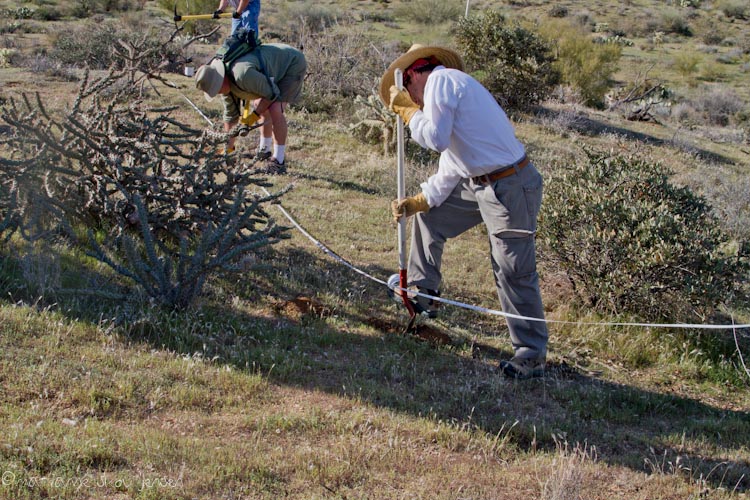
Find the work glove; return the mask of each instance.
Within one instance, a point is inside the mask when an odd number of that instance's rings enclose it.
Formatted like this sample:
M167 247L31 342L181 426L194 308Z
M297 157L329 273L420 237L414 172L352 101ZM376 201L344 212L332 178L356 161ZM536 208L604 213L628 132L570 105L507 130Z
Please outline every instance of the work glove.
M419 212L425 212L429 211L430 207L424 194L420 193L415 196L406 198L401 200L393 200L391 203L392 214L395 222L398 222L401 217L404 216L408 218Z
M389 108L400 116L401 116L405 123L408 124L413 116L420 108L411 98L407 90L399 90L394 84L390 88L390 103Z
M252 112L248 107L244 107L242 115L240 121L243 125L250 126L254 125L261 117L253 108Z
M219 147L217 151L219 155L230 155L235 152L235 148L233 147Z
M213 16L214 19L218 19L220 18L220 14L224 13L223 12L220 8L219 10L214 11Z
M232 14L232 18L235 19L239 19L241 17L241 13L234 11Z

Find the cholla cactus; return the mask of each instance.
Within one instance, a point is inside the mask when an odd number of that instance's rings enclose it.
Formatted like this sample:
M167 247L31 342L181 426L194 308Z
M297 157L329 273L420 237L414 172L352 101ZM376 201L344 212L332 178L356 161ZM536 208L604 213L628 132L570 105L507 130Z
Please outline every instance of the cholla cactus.
M72 107L60 117L49 111L41 98L10 101L0 115L12 130L2 147L9 154L0 158L3 182L0 188L0 227L27 226L32 207L44 207L44 217L37 227L63 229L72 242L85 248L87 253L133 281L158 303L181 308L190 303L199 293L208 276L221 270L235 270L246 254L285 237L286 228L276 225L263 208L283 194L265 195L253 187L269 186L251 165L235 165L216 153L216 146L228 138L217 130L199 130L172 117L173 107L146 107L138 97L138 81L144 78L140 69L125 70L91 81L86 74ZM128 68L142 68L136 61Z
M395 150L396 142L395 132L396 126L396 115L389 110L381 101L377 95L372 94L367 98L357 95L354 102L359 107L355 113L359 121L349 126L353 135L366 142L371 143L376 143L381 140L386 155Z

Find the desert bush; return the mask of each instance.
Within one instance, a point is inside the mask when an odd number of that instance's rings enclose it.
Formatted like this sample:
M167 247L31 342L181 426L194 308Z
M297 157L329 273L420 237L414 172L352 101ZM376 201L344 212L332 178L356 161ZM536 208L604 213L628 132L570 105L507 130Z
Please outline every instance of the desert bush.
M603 103L604 97L611 86L611 76L616 71L618 62L621 55L621 46L617 44L597 44L584 33L580 28L567 22L554 20L544 24L541 28L541 34L555 46L556 59L553 66L562 76L562 81L572 86L581 96L585 104L590 106L601 107Z
M705 119L706 123L722 126L729 125L733 120L736 114L740 113L744 108L745 104L741 98L734 89L721 85L703 86L697 93L697 97L692 100L693 106L702 113Z
M464 14L463 2L455 0L409 0L400 4L395 10L396 17L420 24L432 25L457 20Z
M750 7L746 1L740 0L726 0L722 2L720 8L724 15L729 18L740 19L746 19L750 10Z
M559 73L553 66L553 57L549 44L536 34L519 26L507 26L504 17L497 11L490 10L479 16L463 18L455 25L453 30L459 49L463 54L467 69L494 95L497 100L509 110L526 110L547 98L559 80Z
M78 29L66 30L58 33L53 42L50 56L66 65L74 67L88 67L92 69L106 69L113 65L128 65L127 58L118 56L118 52L124 50L123 43L140 45L143 51L148 52L147 59L141 62L152 67L158 62L169 61L173 69L180 65L175 62L182 59L180 47L168 41L168 34L163 30L150 29L145 27L132 27L123 23L101 22L88 22Z
M200 293L209 276L238 270L249 254L284 237L286 228L276 225L264 208L284 193L268 194L258 189L268 185L254 168L230 162L215 154L216 147L227 140L228 134L210 129L201 131L179 121L171 113L177 108L147 108L141 91L146 75L155 74L159 65L144 67L150 56L148 49L129 61L127 71L112 71L96 81L85 75L74 101L61 117L48 107L40 96L11 103L0 112L0 118L12 128L4 145L8 153L0 158L0 220L10 221L6 232L15 228L32 228L36 237L44 230L54 230L140 288L157 303L176 308L188 306ZM37 212L41 222L32 226L28 221Z
M63 16L62 12L58 9L54 7L43 6L36 9L33 14L33 19L40 21L55 21L60 20Z
M688 22L680 12L675 10L667 10L661 13L661 30L667 33L672 33L685 36L692 36L692 32Z
M699 55L691 52L681 52L675 56L672 62L672 67L680 74L682 78L690 84L694 83L695 75L702 60Z
M353 109L355 96L369 96L376 87L384 69L401 52L396 45L379 46L368 38L361 30L349 29L347 30L329 30L311 34L302 40L308 65L308 77L306 78L301 105L313 112L322 112L342 111L348 113Z
M699 79L705 81L709 82L713 82L720 81L725 79L727 75L725 70L718 62L708 61L702 65L701 70L699 75Z
M720 45L724 39L724 37L721 32L718 31L711 26L707 31L703 33L702 37L702 41L707 45Z
M547 183L539 230L543 257L564 270L584 304L604 313L618 314L629 313L650 321L688 321L703 320L714 312L719 305L737 298L741 292L741 281L749 272L747 249L730 251L727 237L706 200L687 189L670 184L668 171L660 165L633 157L586 151L586 159L568 168L552 172Z
M85 19L89 17L95 13L95 6L93 0L76 0L74 4L70 8L70 16L80 19Z
M568 7L560 4L555 4L549 9L548 14L550 17L563 18L568 16L569 12Z
M66 81L78 81L78 77L75 72L64 65L59 61L41 54L28 58L22 65L33 73L40 73L50 77L59 78Z
M342 12L322 5L318 2L314 2L310 0L305 0L301 2L284 2L280 7L274 27L274 31L263 35L272 38L277 38L292 45L301 46L307 49L305 40L318 34L331 31L334 27L353 24L350 12Z

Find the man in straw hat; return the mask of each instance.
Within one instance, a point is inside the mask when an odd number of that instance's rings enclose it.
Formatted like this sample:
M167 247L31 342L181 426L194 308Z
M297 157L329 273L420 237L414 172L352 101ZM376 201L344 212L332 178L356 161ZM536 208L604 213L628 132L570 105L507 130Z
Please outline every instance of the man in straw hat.
M242 101L254 103L254 108L242 122L247 125L253 125L263 116L273 123L273 155L265 166L268 173L280 174L286 172L285 159L285 148L288 130L283 103L295 103L300 97L307 66L305 58L302 52L288 45L282 44L261 44L252 51L234 60L228 72L223 62L216 58L198 69L195 76L196 87L204 92L205 98L210 102L217 94L222 96L224 108L223 119L225 131L229 132L236 126L243 111ZM236 137L230 137L226 147L227 151L233 151Z
M393 219L414 216L408 271L409 285L428 295L437 296L441 277L441 259L446 240L457 236L484 221L489 235L492 263L498 295L504 312L517 316L542 320L544 316L535 259L535 235L542 196L542 178L525 153L506 114L489 91L476 80L464 72L461 57L452 50L440 47L415 45L393 62L382 77L379 91L381 99L408 124L412 139L422 146L440 152L438 171L421 185L421 192L415 196L392 202ZM501 361L499 367L504 375L513 378L528 378L544 375L548 335L545 322L507 317L507 321L514 352L512 359ZM417 310L429 311L435 305L417 295L413 302ZM403 70L405 91L394 86L394 73L397 68Z

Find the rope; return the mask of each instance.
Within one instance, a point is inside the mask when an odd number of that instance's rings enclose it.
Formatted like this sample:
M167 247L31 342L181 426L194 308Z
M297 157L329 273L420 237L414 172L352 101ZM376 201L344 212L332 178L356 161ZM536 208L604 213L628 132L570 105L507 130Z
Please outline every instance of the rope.
M672 328L717 330L750 328L750 324L715 325L707 324L663 323L615 322L590 322L555 320L522 316L497 310L469 304L412 290L408 290L394 284L393 289L437 301L454 306L486 314L505 317L507 319L514 319L526 321L543 322L550 324L623 327ZM277 206L284 216L289 220L291 224L326 254L353 271L375 282L388 287L388 282L371 275L355 266L331 250L305 230L279 203ZM270 197L269 192L263 187L260 188Z

